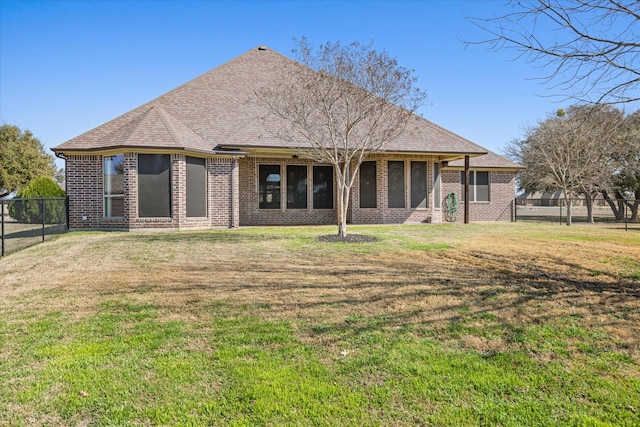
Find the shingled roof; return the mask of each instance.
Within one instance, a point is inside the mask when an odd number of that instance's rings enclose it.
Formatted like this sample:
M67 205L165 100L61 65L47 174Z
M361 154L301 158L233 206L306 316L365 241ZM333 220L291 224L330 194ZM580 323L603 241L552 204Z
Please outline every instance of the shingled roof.
M524 169L522 166L507 159L489 150L485 155L470 158L470 167L476 169L508 169L515 170ZM454 168L464 168L464 159L459 160L450 161L447 167Z
M119 149L157 148L210 153L221 147L244 149L253 148L284 148L284 144L265 128L261 118L269 114L255 97L256 90L274 81L278 68L293 64L293 60L265 47L258 47L194 79L143 105L68 141L54 148L56 153L67 153ZM477 156L487 153L486 149L431 122L416 115L408 126L408 131L385 147L387 152L428 153Z

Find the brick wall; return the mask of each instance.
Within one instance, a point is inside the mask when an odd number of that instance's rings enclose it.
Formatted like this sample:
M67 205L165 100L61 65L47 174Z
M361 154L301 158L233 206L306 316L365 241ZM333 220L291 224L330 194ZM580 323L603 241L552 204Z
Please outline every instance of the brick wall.
M336 224L336 209L312 209L313 192L312 185L313 163L307 160L290 158L247 158L239 160L240 172L240 225L299 224ZM433 209L433 156L405 156L373 155L366 160L377 162L377 209L359 209L359 176L356 176L350 196L349 221L355 224L408 223L439 222L442 216L439 209ZM260 164L279 165L281 173L281 205L279 209L259 209L258 169ZM286 209L286 165L307 165L307 193L308 209ZM387 164L388 160L405 161L405 208L387 208ZM411 161L427 161L427 178L428 208L414 209L410 207L411 199L410 176ZM337 187L334 183L334 208L336 205Z
M336 224L336 209L313 209L313 163L307 160L294 158L245 158L238 160L227 158L208 158L206 162L207 176L207 217L189 218L186 214L186 155L171 153L171 218L138 218L137 153L124 153L124 218L103 218L103 157L99 155L70 155L67 159L67 185L70 207L70 229L200 228L211 227L236 227L240 225ZM361 210L359 196L359 177L355 178L350 197L349 222L356 224L379 223L437 223L445 220L442 209L434 207L434 163L438 159L430 156L404 156L381 154L370 156L367 160L376 162L377 185L377 208ZM472 202L470 209L470 221L513 221L514 176L512 172L490 171L490 202ZM281 205L279 209L259 209L258 168L260 164L280 165L281 174ZM307 165L307 209L286 209L286 165ZM404 161L405 208L387 208L388 161ZM411 161L423 161L427 163L427 208L411 209ZM450 192L456 192L459 201L458 220L463 221L464 204L461 199L460 170L441 171L441 200ZM334 208L336 204L337 187L334 182Z
M515 176L514 172L489 171L489 202L484 201L470 202L469 209L470 221L514 221ZM464 221L464 204L461 181L461 170L447 170L442 172L442 194L443 199L451 192L456 194L458 201L458 221Z
M209 179L208 186L208 206L209 216L211 220L211 226L218 227L237 227L240 223L238 190L233 197L234 189L238 189L239 185L238 172L238 162L233 159L216 159L208 159L207 163Z
M71 155L67 157L66 166L66 182L67 194L69 198L69 208L70 212L69 221L69 225L71 229L85 228L99 228L103 210L103 199L102 156L82 155Z
M312 209L313 197L312 177L313 171L312 167L313 163L307 160L300 159L266 158L246 158L238 160L240 189L239 195L240 213L240 225L282 225L321 224L336 224L336 209ZM279 165L281 173L281 205L279 209L259 209L258 168L259 164ZM286 209L286 165L307 165L307 209ZM334 187L334 208L336 205L335 196L336 192Z
M237 162L230 159L209 158L206 162L207 174L207 217L197 218L186 217L186 156L182 154L171 154L171 218L138 218L138 180L137 166L138 157L136 153L123 153L124 165L123 183L124 203L124 216L120 218L105 218L103 204L103 155L80 156L76 155L68 155L66 164L67 176L67 185L70 207L70 229L112 229L179 228L233 227L239 226L239 194L232 198L232 183L237 189L239 182Z
M377 187L377 208L360 208L360 190L358 177L353 185L351 211L353 224L406 223L437 223L441 217L440 209L434 207L434 187L433 162L438 160L430 156L399 156L379 154L367 157L367 161L376 161ZM404 161L405 194L404 198L405 208L388 208L388 161ZM411 208L411 161L422 161L427 163L427 208Z

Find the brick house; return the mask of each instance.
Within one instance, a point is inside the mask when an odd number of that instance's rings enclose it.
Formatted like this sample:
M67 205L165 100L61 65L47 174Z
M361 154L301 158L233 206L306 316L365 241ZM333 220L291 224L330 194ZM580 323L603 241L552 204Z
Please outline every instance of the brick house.
M71 229L111 229L236 227L240 225L336 224L336 193L332 166L314 163L299 156L264 128L265 110L255 98L255 91L270 81L276 69L293 60L260 46L153 100L54 148L54 153L66 160L66 182L69 199ZM436 223L445 221L443 202L447 194L456 193L462 212L464 198L465 156L469 161L469 219L473 221L511 221L514 214L515 173L520 166L416 115L412 120L412 130L386 146L384 151L370 155L362 165L352 191L349 220L353 224L376 223Z

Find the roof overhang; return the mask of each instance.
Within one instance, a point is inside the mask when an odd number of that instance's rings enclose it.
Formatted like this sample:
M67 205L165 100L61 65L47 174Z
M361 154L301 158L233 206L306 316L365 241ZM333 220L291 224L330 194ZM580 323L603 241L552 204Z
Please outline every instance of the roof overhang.
M250 157L261 157L288 158L310 150L308 147L282 147L256 146L242 145L241 151ZM415 156L422 155L438 157L439 161L452 161L462 159L466 156L473 157L481 156L487 154L487 151L471 152L462 153L458 152L445 152L411 151L394 150L394 151L381 150L381 151L370 153L373 154L408 156L413 155ZM215 149L232 150L241 150L238 146L219 146Z
M156 147L124 145L120 146L103 147L92 149L64 149L53 148L52 151L58 155L111 155L120 154L126 152L132 152L144 154L171 154L180 153L196 157L216 157L229 158L244 157L248 154L241 150L222 150L215 148L212 150L203 150L178 147Z
M517 172L525 168L522 167L512 167L490 166L475 166L471 165L470 168L476 171L494 171L513 172ZM443 166L442 169L444 171L464 171L464 167L460 166Z

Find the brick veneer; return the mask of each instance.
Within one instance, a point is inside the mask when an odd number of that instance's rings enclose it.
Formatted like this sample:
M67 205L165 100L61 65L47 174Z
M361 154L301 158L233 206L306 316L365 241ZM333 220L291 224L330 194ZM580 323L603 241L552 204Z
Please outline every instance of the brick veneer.
M358 224L395 223L437 223L441 217L439 210L434 208L434 193L433 164L436 159L430 156L397 156L380 154L369 156L368 161L376 161L377 187L377 208L360 208L359 187L359 178L354 184L352 195L351 213L352 223ZM405 208L388 208L388 161L404 161L405 195ZM411 208L411 161L422 161L427 162L427 208Z
M313 183L313 162L297 158L208 158L206 162L207 178L207 216L198 218L186 217L186 156L181 153L171 153L171 218L138 218L137 153L124 153L124 216L120 218L103 218L103 155L68 155L66 164L71 229L118 229L169 228L174 229L220 227L236 227L240 225L336 224L336 209L312 209L313 185L307 185L308 208L304 209L286 209L286 165L307 165L307 183ZM406 156L378 154L370 156L367 160L376 162L377 186L377 208L365 209L359 207L359 180L357 176L351 192L349 222L356 224L392 223L437 223L445 220L441 208L434 208L434 164L438 159L432 156ZM470 209L470 221L513 221L514 172L490 171L490 202L472 202ZM259 209L258 195L258 168L260 164L280 165L282 176L281 209ZM387 161L405 161L405 208L387 208ZM411 161L423 161L427 163L427 208L411 209ZM460 192L460 170L441 170L441 184L440 195L443 200L450 191L456 193L460 202L458 219L465 208ZM334 208L337 189L334 184Z
M69 155L66 162L67 178L67 193L69 197L70 217L70 229L113 229L126 230L152 228L168 228L172 229L222 227L236 227L240 224L239 213L238 191L233 191L239 184L237 161L227 158L210 158L206 160L207 176L207 217L195 218L186 216L186 156L182 154L171 154L171 218L138 218L137 165L138 154L129 152L123 153L124 167L123 179L124 197L124 216L120 218L105 218L103 207L103 155Z
M491 170L489 173L489 202L477 201L479 202L470 202L469 211L470 221L514 221L515 175L513 172L506 172ZM461 170L446 170L441 172L442 184L442 189L441 194L443 198L448 194L452 192L456 194L459 203L458 210L458 221L462 221L464 213L464 202L462 193L461 176Z
M280 158L246 158L239 160L240 190L240 225L287 225L316 224L336 224L336 209L312 209L313 191L312 185L307 185L307 193L308 209L286 209L286 165L307 165L307 182L312 183L313 165L310 161L290 158L286 159ZM259 164L280 165L281 169L281 209L259 209L258 174L258 168ZM334 186L334 207L336 206L335 195L336 191Z

